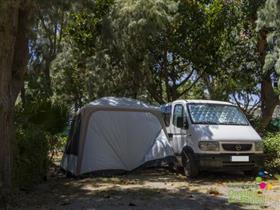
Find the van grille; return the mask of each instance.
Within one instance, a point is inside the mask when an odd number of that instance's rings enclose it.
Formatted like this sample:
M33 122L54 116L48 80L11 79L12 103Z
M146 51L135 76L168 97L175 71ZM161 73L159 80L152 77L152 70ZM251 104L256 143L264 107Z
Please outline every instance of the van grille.
M251 150L252 146L252 144L222 144L223 149L227 151L247 151Z

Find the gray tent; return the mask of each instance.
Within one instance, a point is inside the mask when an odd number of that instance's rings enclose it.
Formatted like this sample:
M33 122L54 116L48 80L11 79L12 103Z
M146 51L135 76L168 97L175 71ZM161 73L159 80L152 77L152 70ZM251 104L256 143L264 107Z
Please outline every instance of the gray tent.
M168 141L163 120L162 122L160 111L154 107L133 99L123 98L105 97L92 102L81 109L77 114L72 123L69 137L61 164L61 167L66 171L74 175L79 175L91 172L110 170L121 170L130 171L141 166L146 163L155 162L159 162L153 160L162 160L173 155L173 151Z

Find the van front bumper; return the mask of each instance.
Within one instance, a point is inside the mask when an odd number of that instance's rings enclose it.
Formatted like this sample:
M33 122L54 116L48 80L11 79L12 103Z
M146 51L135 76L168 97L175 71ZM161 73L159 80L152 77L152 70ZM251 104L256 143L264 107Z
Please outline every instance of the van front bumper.
M261 153L247 154L237 154L233 153L231 154L195 154L196 158L196 161L201 171L202 170L207 170L211 169L220 170L218 169L225 170L241 170L239 171L246 170L251 170L263 167L264 163L265 156ZM233 162L231 159L232 156L249 156L249 161L245 162Z

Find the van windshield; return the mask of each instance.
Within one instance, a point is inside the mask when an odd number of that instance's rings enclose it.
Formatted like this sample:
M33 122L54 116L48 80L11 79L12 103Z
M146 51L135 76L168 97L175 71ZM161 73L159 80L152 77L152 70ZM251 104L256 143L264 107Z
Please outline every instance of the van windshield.
M245 116L236 106L219 104L200 104L196 103L194 104L188 104L188 109L191 120L193 124L202 124L233 125L249 125L249 124Z

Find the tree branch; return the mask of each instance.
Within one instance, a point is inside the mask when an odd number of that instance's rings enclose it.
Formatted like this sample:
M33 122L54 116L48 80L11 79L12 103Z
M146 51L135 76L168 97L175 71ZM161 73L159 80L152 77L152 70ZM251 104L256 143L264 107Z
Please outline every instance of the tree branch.
M190 86L191 87L186 88L183 92L179 94L179 98L180 97L186 93L188 91L198 82L205 72L203 71L196 79Z

